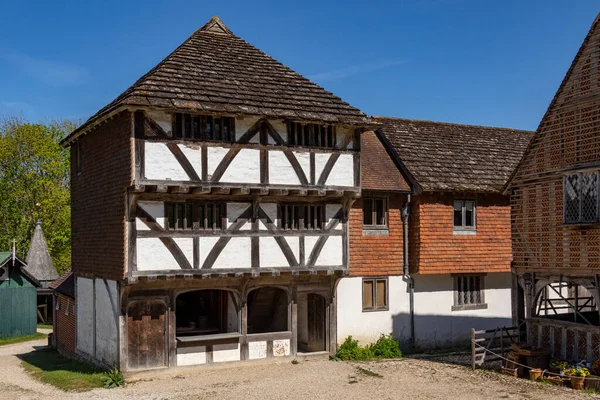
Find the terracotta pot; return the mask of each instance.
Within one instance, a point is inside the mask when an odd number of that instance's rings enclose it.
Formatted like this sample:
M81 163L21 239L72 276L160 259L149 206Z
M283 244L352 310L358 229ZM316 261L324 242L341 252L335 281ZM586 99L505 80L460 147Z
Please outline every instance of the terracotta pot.
M542 373L541 369L533 369L529 371L529 376L530 380L535 381L541 378Z
M582 390L584 386L585 378L583 377L570 377L571 383L572 388L576 390Z

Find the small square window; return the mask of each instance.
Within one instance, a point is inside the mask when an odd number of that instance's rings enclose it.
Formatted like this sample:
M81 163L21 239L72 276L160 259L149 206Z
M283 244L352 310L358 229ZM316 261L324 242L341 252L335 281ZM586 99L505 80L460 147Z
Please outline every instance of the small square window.
M453 226L455 231L476 231L476 202L473 200L455 200L453 203Z
M363 198L363 228L368 229L388 229L388 213L387 200L384 198Z
M388 277L384 278L367 278L363 279L363 311L381 311L388 310Z
M484 297L484 276L480 275L456 275L454 278L454 304L452 307L452 311L479 309L483 309L487 308Z

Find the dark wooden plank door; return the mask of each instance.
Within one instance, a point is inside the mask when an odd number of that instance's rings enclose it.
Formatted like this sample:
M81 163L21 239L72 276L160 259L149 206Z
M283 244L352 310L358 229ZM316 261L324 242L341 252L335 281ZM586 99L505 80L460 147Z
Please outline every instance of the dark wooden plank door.
M166 335L167 331L166 326L166 307L163 302L149 300L136 302L128 307L127 318L128 340L128 369L144 369L162 367L167 366L167 353L168 355Z
M326 335L325 324L326 320L325 315L325 299L319 295L311 293L307 295L308 339L307 347L309 351L313 352L326 350Z

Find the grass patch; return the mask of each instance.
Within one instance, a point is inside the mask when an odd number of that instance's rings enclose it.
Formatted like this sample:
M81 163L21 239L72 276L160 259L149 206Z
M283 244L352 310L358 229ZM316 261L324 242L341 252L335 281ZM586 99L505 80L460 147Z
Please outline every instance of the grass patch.
M37 324L37 328L40 329L53 329L53 326L52 325L44 324Z
M104 371L87 364L64 357L55 350L51 348L44 348L21 356L25 370L29 372L33 377L45 383L47 383L66 391L76 391L80 392L94 389L104 387L103 374Z
M15 337L4 338L0 338L0 346L12 344L17 343L30 341L42 339L46 339L47 335L42 333L38 333L36 332L35 334L23 336Z
M368 369L360 367L358 367L357 370L357 372L361 374L366 376L379 378L383 378L383 376L382 375Z

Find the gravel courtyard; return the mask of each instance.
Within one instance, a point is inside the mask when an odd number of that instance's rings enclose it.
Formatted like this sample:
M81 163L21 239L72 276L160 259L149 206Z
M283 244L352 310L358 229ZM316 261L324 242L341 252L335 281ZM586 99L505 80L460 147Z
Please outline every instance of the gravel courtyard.
M161 400L180 399L296 399L300 398L317 399L449 399L548 399L552 398L571 399L592 399L592 395L558 387L534 383L484 371L473 371L465 367L407 358L403 360L365 363L348 363L323 360L302 361L295 365L288 361L277 363L253 363L231 366L220 366L212 368L184 368L158 373L145 373L131 376L128 387L108 390L99 389L83 393L66 393L32 379L23 370L17 355L25 353L45 344L44 340L0 347L0 399L55 399L59 400L80 399L115 399Z

